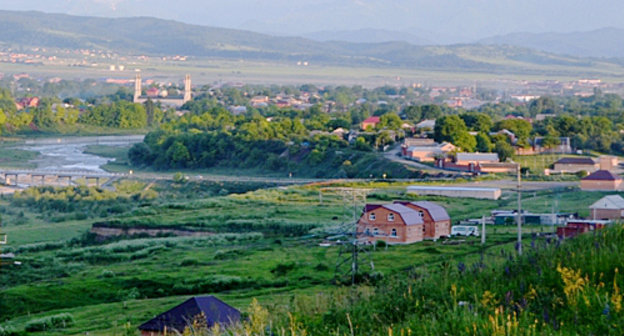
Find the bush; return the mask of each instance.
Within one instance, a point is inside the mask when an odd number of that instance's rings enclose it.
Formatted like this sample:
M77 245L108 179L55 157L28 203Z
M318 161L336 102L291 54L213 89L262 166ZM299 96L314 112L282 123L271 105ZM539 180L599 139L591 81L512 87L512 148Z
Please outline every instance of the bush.
M30 321L26 324L25 329L26 331L31 332L44 331L54 329L60 329L68 327L74 325L75 321L72 315L68 313L63 313L59 314L36 319Z
M270 271L277 276L283 276L294 269L297 265L294 263L280 263Z
M0 326L0 336L16 336L23 335L23 333L22 332L18 332L12 327L8 326L2 327L4 326Z

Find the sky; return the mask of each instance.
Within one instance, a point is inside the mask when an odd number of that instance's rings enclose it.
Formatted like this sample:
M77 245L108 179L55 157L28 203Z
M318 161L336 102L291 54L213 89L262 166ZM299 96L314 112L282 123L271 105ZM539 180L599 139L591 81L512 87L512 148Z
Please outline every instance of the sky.
M297 35L319 31L355 30L369 28L406 32L447 43L470 42L486 37L516 32L563 32L586 31L606 27L624 28L624 1L618 0L216 0L4 0L0 0L0 9L11 10L32 10L79 15L115 17L126 16L149 16L202 25L250 30L278 35Z

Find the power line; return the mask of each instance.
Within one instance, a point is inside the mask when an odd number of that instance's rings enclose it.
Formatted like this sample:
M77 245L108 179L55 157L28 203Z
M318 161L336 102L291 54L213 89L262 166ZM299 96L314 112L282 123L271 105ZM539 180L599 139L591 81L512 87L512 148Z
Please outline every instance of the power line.
M343 206L345 221L338 227L330 231L334 235L327 240L335 240L334 245L339 246L334 277L334 281L337 283L345 282L346 278L350 278L351 284L355 284L361 275L373 273L374 267L374 263L370 251L371 246L364 232L358 232L357 228L358 224L358 218L365 206L367 195L372 189L348 188L326 188L322 190L332 191L342 196ZM368 220L364 218L360 220Z

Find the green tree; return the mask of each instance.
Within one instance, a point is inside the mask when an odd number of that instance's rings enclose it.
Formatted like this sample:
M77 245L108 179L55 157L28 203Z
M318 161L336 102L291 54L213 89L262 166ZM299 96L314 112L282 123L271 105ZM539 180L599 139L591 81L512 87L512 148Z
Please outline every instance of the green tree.
M489 152L493 149L493 145L488 135L482 132L481 132L477 134L475 138L476 142L476 151L481 152Z
M513 146L511 145L506 141L497 141L495 144L494 148L494 152L498 153L499 159L502 163L503 162L514 155L515 152Z
M448 141L461 148L465 151L474 151L476 145L476 141L474 137L468 133L467 127L462 119L456 115L448 115L437 119L434 129L434 139L438 142Z
M184 144L180 141L175 141L169 148L166 153L166 156L168 160L170 167L184 167L188 165L191 158L190 154L188 150Z
M468 129L473 131L480 132L485 132L485 133L489 132L493 125L492 119L487 114L474 112L466 113L460 115L460 117L465 123Z
M403 122L400 118L396 113L386 113L380 117L380 121L377 126L378 129L382 129L386 128L389 129L396 130L400 129Z

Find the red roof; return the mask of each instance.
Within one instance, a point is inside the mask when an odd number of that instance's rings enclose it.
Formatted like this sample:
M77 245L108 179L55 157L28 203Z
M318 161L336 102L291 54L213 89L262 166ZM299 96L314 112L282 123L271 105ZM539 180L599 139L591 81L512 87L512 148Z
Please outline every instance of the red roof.
M380 117L376 116L372 116L368 118L363 121L365 123L379 123L380 121Z
M604 181L610 181L621 180L620 176L616 175L611 172L607 170L599 170L582 179L583 180Z

